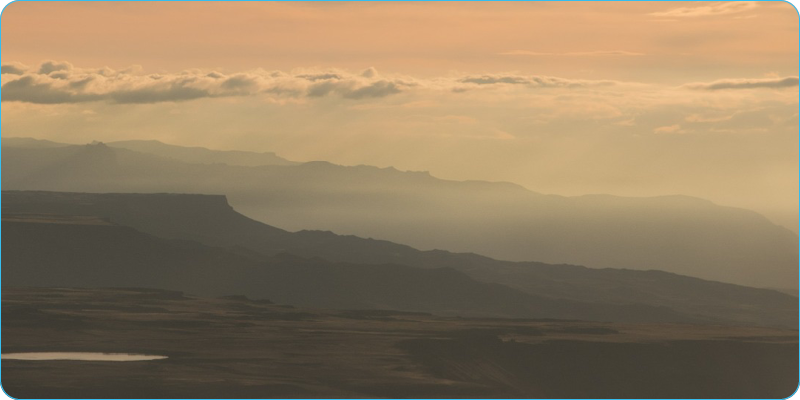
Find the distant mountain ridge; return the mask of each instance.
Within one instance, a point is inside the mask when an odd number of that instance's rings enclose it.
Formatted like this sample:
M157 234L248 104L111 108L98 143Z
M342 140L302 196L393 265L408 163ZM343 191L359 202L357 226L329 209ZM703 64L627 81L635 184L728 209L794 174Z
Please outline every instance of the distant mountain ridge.
M43 148L56 147L63 147L72 146L75 144L70 144L62 143L46 140L30 138L20 137L14 137L10 138L1 138L2 146L15 147Z
M201 147L185 147L167 144L154 140L129 140L110 142L106 144L112 147L126 149L155 155L190 163L212 164L216 163L241 166L284 165L297 165L301 163L284 159L271 152L264 152L260 153L244 151L228 151L212 150Z
M322 162L293 165L244 167L220 164L196 164L104 145L37 147L3 146L2 169L3 189L90 192L167 192L225 194L236 209L255 219L289 230L317 229L384 239L424 249L437 248L460 252L474 252L501 259L576 264L608 268L657 269L700 278L757 287L797 288L798 236L751 211L719 206L704 200L681 196L646 198L626 198L611 196L565 197L539 194L513 184L469 181L461 182L441 180L424 173L411 173L365 166L344 167Z
M580 302L532 295L500 285L478 282L450 268L423 269L391 264L363 265L330 262L320 259L305 259L285 254L272 257L249 257L194 242L159 239L125 226L112 224L85 224L81 218L74 224L60 222L26 221L24 215L17 215L2 222L4 255L3 286L44 287L135 287L178 290L201 296L244 295L254 298L267 298L280 303L323 308L350 309L390 309L433 312L442 315L484 316L522 318L547 318L634 322L718 322L717 320L685 315L666 308L635 304L607 304Z
M287 165L297 165L302 163L287 160L271 152L230 151L212 150L201 147L187 147L168 144L155 140L128 140L104 143L111 147L131 150L189 163L208 164L224 164L238 166ZM72 145L45 140L26 138L2 138L2 146L17 147L47 148L72 146Z
M236 212L227 202L224 196L180 194L108 194L4 191L2 207L5 221L11 216L44 215L82 217L93 216L161 238L189 240L220 248L244 258L262 260L283 254L292 254L309 260L320 259L349 264L388 265L404 265L426 269L451 268L479 282L502 285L534 296L583 304L651 307L655 310L671 310L674 314L701 321L784 326L797 326L797 298L773 291L707 281L658 271L639 271L615 269L593 269L571 265L549 265L544 263L499 261L474 254L456 254L443 251L420 251L407 246L384 241L337 235L330 232L312 231L288 232L250 219Z

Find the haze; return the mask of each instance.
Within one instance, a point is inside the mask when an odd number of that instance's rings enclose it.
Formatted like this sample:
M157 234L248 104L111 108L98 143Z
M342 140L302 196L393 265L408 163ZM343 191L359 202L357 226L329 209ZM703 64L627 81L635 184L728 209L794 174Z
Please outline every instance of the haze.
M324 160L346 165L393 166L402 170L426 170L438 177L458 180L477 179L515 182L537 192L571 195L602 193L632 196L680 194L704 197L720 204L753 209L796 232L798 201L798 70L797 13L787 2L721 2L348 3L65 3L14 2L2 14L3 137L25 136L71 143L155 138L171 144L272 152L294 161Z
M0 86L2 121L2 387L9 398L750 398L788 398L798 384L798 214L799 168L798 12L789 2L724 2L20 2L8 5L2 14Z

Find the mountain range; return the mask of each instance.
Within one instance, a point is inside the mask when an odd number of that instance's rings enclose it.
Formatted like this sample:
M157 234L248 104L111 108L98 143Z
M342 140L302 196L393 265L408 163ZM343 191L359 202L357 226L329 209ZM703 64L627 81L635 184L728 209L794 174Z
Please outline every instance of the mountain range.
M798 236L752 211L716 205L706 200L683 196L631 198L602 195L570 197L540 194L510 183L473 181L458 182L438 179L425 172L409 172L365 166L346 167L324 162L293 163L269 153L231 153L166 145L156 142L124 142L104 144L70 145L26 139L2 139L2 186L4 190L42 190L80 192L174 193L223 194L238 211L251 218L289 231L322 230L407 244L415 248L477 253L503 260L585 265L589 267L665 271L704 279L749 286L797 290L798 275ZM512 284L530 285L530 280Z
M624 322L671 322L756 325L792 327L797 325L797 297L773 291L703 280L659 271L641 271L618 269L595 269L571 265L500 261L474 254L439 251L422 251L396 243L316 231L290 232L255 221L235 211L222 196L175 194L109 194L15 191L2 192L4 265L2 284L12 286L150 287L185 291L202 296L243 295L298 305L326 308L373 308L431 312L444 315L577 319Z

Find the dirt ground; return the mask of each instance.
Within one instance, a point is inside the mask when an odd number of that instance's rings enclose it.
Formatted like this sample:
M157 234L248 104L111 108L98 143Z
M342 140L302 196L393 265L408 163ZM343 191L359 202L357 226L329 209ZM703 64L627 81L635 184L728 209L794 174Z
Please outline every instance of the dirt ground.
M373 310L326 310L299 308L239 297L195 298L176 292L142 289L2 288L2 352L77 351L166 355L166 360L119 362L2 360L2 385L7 394L16 398L396 398L498 398L784 398L791 395L798 386L798 330L700 325L616 324L578 321L447 318L420 313Z

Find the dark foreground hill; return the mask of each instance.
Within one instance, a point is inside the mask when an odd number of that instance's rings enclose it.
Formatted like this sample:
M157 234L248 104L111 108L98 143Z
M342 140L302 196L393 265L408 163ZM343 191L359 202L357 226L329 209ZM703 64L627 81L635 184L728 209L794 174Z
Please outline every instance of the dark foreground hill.
M82 285L81 277L71 277L66 269L63 278L45 275L52 280L44 283L28 264L47 270L74 258L74 268L87 269L87 257L99 268L118 264L122 274L132 280L93 282L93 286L124 285L149 286L215 294L244 294L269 297L295 304L350 307L381 307L465 314L625 320L714 322L797 327L797 298L773 291L708 281L657 271L640 271L613 269L592 269L578 266L504 262L472 254L458 254L441 251L422 251L389 242L315 231L292 233L254 221L234 211L222 196L159 194L103 194L3 191L4 234L4 284L37 285ZM36 217L77 221L81 218L95 217L118 225L34 224ZM28 280L6 280L6 271L13 271L13 252L25 255L16 267ZM273 276L251 279L258 263L270 266ZM171 269L198 276L187 281L183 275L166 275ZM37 241L47 239L53 248L45 252ZM129 247L138 242L165 250ZM301 257L274 256L289 253ZM224 286L237 279L236 286ZM428 288L430 292L411 292ZM226 271L220 278L213 274ZM113 232L118 238L102 232Z
M172 292L137 289L64 289L4 288L2 295L2 352L85 352L140 353L169 357L161 360L128 362L50 361L2 360L3 391L16 398L547 398L787 398L798 387L797 330L788 330L663 324L659 325L494 319L445 318L404 312L355 310L341 311L286 307L242 298L195 298Z
M269 299L287 304L331 308L391 309L432 312L444 315L576 319L610 321L655 322L717 322L716 320L681 314L667 308L636 304L623 305L581 302L531 295L502 285L475 281L464 274L449 268L424 269L398 265L361 265L329 262L321 259L304 259L289 255L270 257L248 257L195 242L162 239L98 219L82 217L55 217L51 215L6 215L2 223L3 266L2 279L3 287L141 287L179 290L203 296L238 295Z
M104 192L170 192L226 194L237 210L256 219L287 229L319 229L391 240L424 249L442 249L474 252L502 259L648 270L657 269L706 279L758 287L797 288L798 276L798 236L751 211L719 206L701 199L679 196L628 198L601 195L573 197L542 195L508 183L445 181L421 172L403 172L390 168L346 167L320 162L291 165L269 165L247 166L213 164L217 153L192 153L194 164L157 155L103 145L71 146L38 145L18 141L2 145L2 189ZM155 151L139 146L138 150Z

